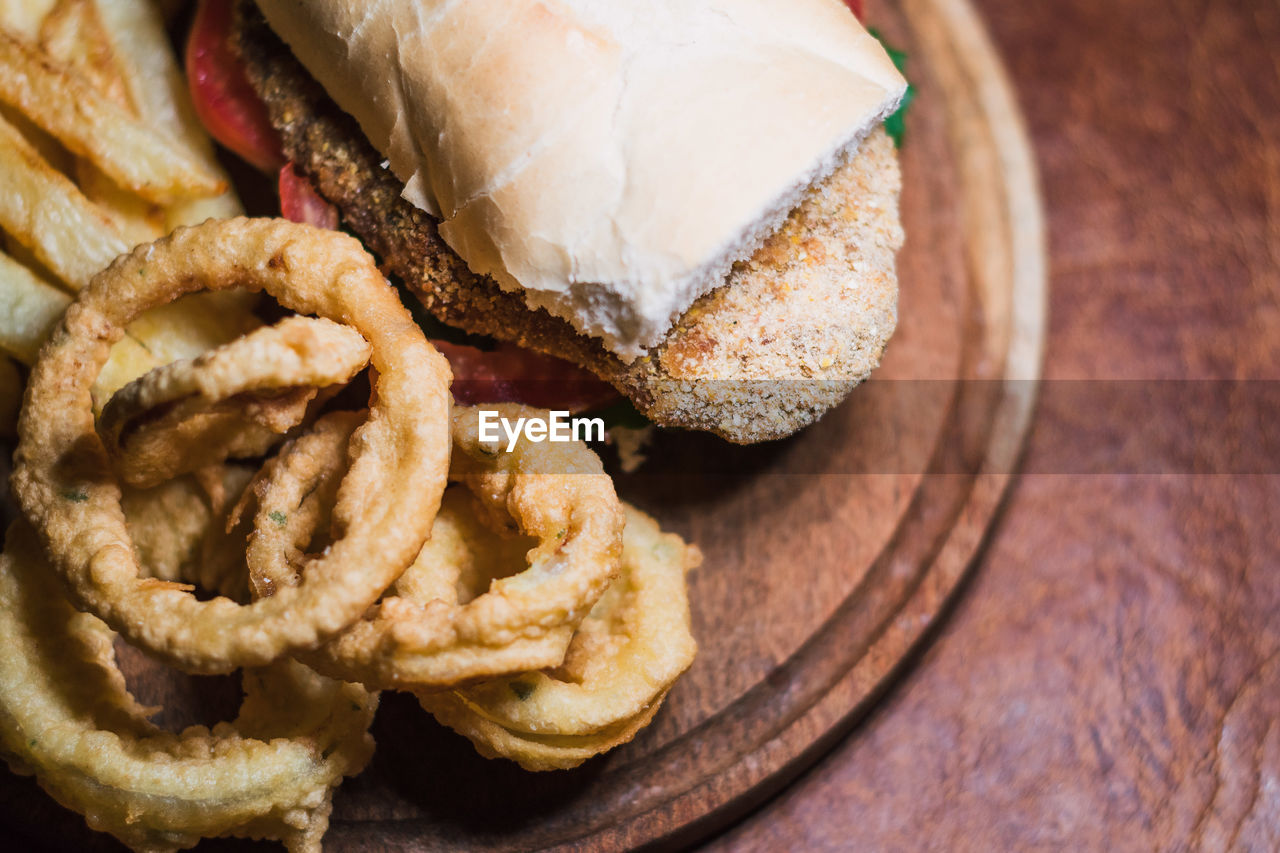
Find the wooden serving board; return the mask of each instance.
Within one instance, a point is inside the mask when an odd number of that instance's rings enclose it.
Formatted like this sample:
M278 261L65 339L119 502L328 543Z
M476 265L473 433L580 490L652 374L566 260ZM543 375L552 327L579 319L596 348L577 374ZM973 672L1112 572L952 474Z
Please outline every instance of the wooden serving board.
M900 324L881 369L841 407L799 437L745 449L697 435L663 435L642 472L618 477L618 492L703 548L705 562L689 581L699 659L672 692L656 721L633 742L574 771L534 775L478 756L467 742L435 724L406 696L385 694L374 733L380 747L369 769L339 789L326 850L541 849L621 850L645 845L678 846L702 838L760 803L845 736L926 638L982 543L1017 463L1040 369L1046 298L1042 213L1031 154L1007 80L967 0L873 2L869 22L909 55L908 76L917 88L902 155L905 187L901 207L908 241L900 257ZM0 775L0 818L26 848L113 849L114 843L53 804L30 781ZM137 654L122 659L140 699L171 702L168 725L232 713L237 696L226 679L157 680ZM199 849L239 849L241 842L211 841Z

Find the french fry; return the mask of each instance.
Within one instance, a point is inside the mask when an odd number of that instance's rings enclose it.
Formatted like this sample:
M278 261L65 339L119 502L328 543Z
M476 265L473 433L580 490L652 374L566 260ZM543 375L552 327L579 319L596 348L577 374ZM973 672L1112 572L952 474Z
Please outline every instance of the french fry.
M11 437L15 435L17 419L21 406L24 387L21 375L15 363L9 358L0 356L0 436Z
M243 301L220 298L236 294L211 293L197 295L149 311L129 326L126 336L113 346L110 358L94 386L93 397L100 406L116 390L154 367L182 358L193 358L248 331L258 323L245 309ZM71 297L43 281L4 253L0 253L0 304L8 309L0 315L0 351L27 365L33 365L41 347L71 301Z
M35 125L18 111L0 102L0 118L10 123L52 168L66 175L70 175L75 165L76 159L58 141Z
M87 160L79 159L75 165L76 180L85 196L97 205L112 220L127 244L131 246L153 241L166 233L164 209L120 188Z
M4 253L0 253L0 301L7 309L0 317L0 350L28 365L33 365L40 347L71 301L70 297L55 287L43 281L25 267Z
M0 253L0 304L8 305L8 311L0 315L0 347L7 355L0 357L7 360L10 355L28 366L34 364L42 345L70 303L71 297L43 281L7 255ZM120 387L162 363L149 349L133 337L131 332L113 346L108 360L93 387L92 395L98 408ZM172 351L176 349L175 345L164 340L160 331L143 326L142 332L155 336L158 345ZM176 338L180 332L168 332L170 338ZM206 339L199 345L209 345Z
M0 0L0 27L34 43L38 37L41 25L56 0Z
M7 252L13 259L33 272L38 279L57 285L57 277L41 264L29 248L23 245L10 235L3 233L3 240L0 244L0 251Z
M0 16L25 17L24 32L38 34L39 49L0 32L0 101L8 88L49 96L37 106L28 98L9 98L19 109L0 103L0 137L0 225L15 257L0 254L0 304L13 307L0 321L0 349L30 364L71 299L32 270L41 269L75 291L130 245L155 239L171 226L242 212L232 192L202 198L174 196L167 208L146 199L138 187L101 155L78 142L74 132L101 132L104 116L109 127L146 128L152 145L129 151L136 172L157 171L146 163L166 156L199 165L219 183L226 178L194 113L157 11L147 0L0 0ZM91 392L98 409L117 389L152 368L177 359L192 358L259 325L252 312L253 295L238 292L195 295L147 312L132 323L114 348ZM37 18L32 6L13 12L16 3L38 4L43 11ZM46 87L49 79L67 84L55 92ZM14 69L30 78L13 82ZM63 144L81 156L71 157Z
M120 64L125 87L140 116L180 141L193 156L204 158L207 165L215 164L212 146L191 105L186 82L178 66L164 25L154 4L146 0L93 0L115 55L127 59Z
M127 335L113 345L108 360L91 388L91 396L95 414L99 413L105 404L115 392L125 385L161 364L144 346L131 336Z
M46 53L81 75L101 93L136 117L137 111L128 91L121 58L117 56L93 0L58 0L41 25L40 44ZM84 194L107 213L130 245L153 241L165 233L165 216L161 208L118 186L87 159L77 158L71 173Z
M164 362L190 357L232 339L257 323L248 309L253 300L239 293L209 295L220 298L208 299L203 294L150 312L131 325L130 331ZM0 316L0 348L30 364L49 330L70 301L70 297L6 254L0 252L0 304L7 307L7 316ZM67 236L60 228L50 227L43 231L44 236L54 239L50 264L58 268L67 256L60 251L69 241L59 239ZM84 283L100 268L105 267L116 255L114 248L107 248L96 256L79 262L85 268ZM0 184L5 177L3 143L0 141ZM37 242L35 256L44 255ZM46 203L53 197L47 194L42 200ZM0 199L5 195L0 187Z
M202 223L208 219L226 219L241 215L244 211L239 199L231 190L218 196L182 201L170 206L164 210L164 229L166 233L178 227Z
M90 390L96 414L117 390L152 369L179 359L190 359L242 335L261 323L247 310L241 292L197 293L176 302L150 309L127 327L125 336L112 347L110 357Z
M101 220L102 212L84 198L70 182L44 164L33 151L26 150L27 158L7 175L4 125L0 123L0 227L19 237L45 238L30 240L34 256L56 274L71 280L65 272L71 261L82 271L74 277L76 290L126 248L113 226ZM111 371L105 369L98 386L102 393L108 394L146 369L181 358L190 358L233 339L259 324L250 309L254 295L236 292L196 295L146 313L128 327L133 346L125 344ZM55 222L40 214L53 204L65 204L69 198L84 217L98 217L97 230L102 234L114 235L103 249L74 259L71 253L85 249L91 229L67 227L67 215ZM7 191L14 191L20 202L34 199L33 215L6 221L5 210L18 205L5 205ZM8 258L15 277L41 285L40 295L55 290ZM43 340L48 327L33 332L23 326L24 340L35 350ZM11 132L7 141L20 152L25 142ZM49 309L55 321L65 307L66 297L61 297L56 311ZM44 185L25 192L21 182L43 181ZM37 305L48 303L30 297L27 302Z
M128 334L142 344L160 364L176 360L192 358L241 336L261 324L249 310L242 292L195 293L178 301L149 310L128 326Z
M151 366L186 358L193 358L210 349L235 339L260 325L238 292L196 294L170 304L151 309L128 326L128 335L150 355ZM71 297L49 284L7 255L0 251L0 304L8 309L0 317L0 350L28 365L33 364L40 347L71 301Z
M154 5L146 0L94 0L115 55L119 58L126 89L140 116L145 120L165 130L188 148L190 153L219 174L223 174L214 154L214 149L190 102L189 90L177 63L163 21ZM210 218L228 218L242 214L243 209L233 192L229 190L219 196L186 200L176 203L165 211L166 231L181 225L195 224Z
M76 75L10 34L0 32L0 100L16 107L34 123L59 140L70 152L87 158L122 187L157 203L169 203L183 198L217 195L228 188L224 179L164 133L131 116L127 111L93 88L83 77Z
M122 236L107 216L87 199L69 179L49 166L12 125L0 118L0 228L29 248L38 260L72 290L77 292L95 274L128 248Z
M97 10L91 0L57 0L41 25L39 43L44 52L54 59L82 74L95 89L126 109L132 109L132 104L114 52Z

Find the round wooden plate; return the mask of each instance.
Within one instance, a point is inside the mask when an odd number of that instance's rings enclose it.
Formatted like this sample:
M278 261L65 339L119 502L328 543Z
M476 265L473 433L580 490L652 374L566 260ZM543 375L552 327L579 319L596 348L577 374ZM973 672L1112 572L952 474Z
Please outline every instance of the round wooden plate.
M870 23L909 55L908 75L917 90L904 145L902 215L909 240L900 257L900 326L874 379L816 426L787 441L744 449L694 435L663 435L642 473L618 478L619 493L702 547L706 560L689 581L699 656L655 720L634 742L573 772L534 775L478 756L467 742L436 725L407 697L385 693L375 730L379 748L370 768L339 790L326 850L561 849L615 850L690 843L753 808L829 749L862 716L925 636L973 560L1014 471L1033 403L1045 327L1046 283L1041 206L1032 156L1009 83L967 0L902 0L872 3ZM115 846L60 810L28 780L0 778L0 815L27 847L61 849ZM180 707L207 693L212 719L235 705L234 691L203 678L153 684L136 655L123 659L143 702L173 698ZM240 842L211 841L200 849L239 848Z
M706 562L691 578L691 598L700 654L655 721L635 742L570 773L530 776L511 766L478 758L467 743L426 721L413 703L389 696L377 726L381 749L368 772L342 789L328 840L333 849L627 849L645 845L674 846L696 840L755 806L832 746L879 695L956 589L991 523L1014 469L1032 406L1045 326L1046 283L1041 206L1031 152L1009 83L974 12L964 0L906 0L871 5L872 24L909 55L908 75L918 89L902 154L905 186L901 207L908 241L900 257L900 327L874 380L816 426L787 442L750 448L729 447L710 437L666 435L639 476L619 477L618 491L703 548Z

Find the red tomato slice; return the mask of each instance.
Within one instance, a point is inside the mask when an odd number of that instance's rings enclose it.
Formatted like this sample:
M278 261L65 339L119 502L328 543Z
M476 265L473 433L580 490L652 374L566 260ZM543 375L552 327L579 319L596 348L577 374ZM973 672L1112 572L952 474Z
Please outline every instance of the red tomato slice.
M861 21L864 19L864 15L863 0L845 0L846 5L850 8L854 15Z
M561 409L576 413L592 410L617 400L619 396L615 389L589 372L569 362L507 344L501 344L493 351L484 351L468 346L433 340L433 344L446 356L454 373L452 392L458 402L466 405L511 402L549 409Z
M311 181L297 172L292 162L288 162L280 170L278 184L282 216L293 221L333 230L338 229L339 215L337 208L322 197L315 189Z
M269 172L279 169L284 161L281 140L270 122L266 107L253 88L229 42L232 24L232 0L200 0L187 45L185 61L189 87L196 113L206 128L216 140L259 169Z

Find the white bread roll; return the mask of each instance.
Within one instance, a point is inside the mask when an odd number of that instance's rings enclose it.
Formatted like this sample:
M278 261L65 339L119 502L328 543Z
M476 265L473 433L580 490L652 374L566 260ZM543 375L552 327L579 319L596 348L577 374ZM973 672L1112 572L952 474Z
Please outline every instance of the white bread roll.
M522 289L530 307L544 307L627 360L656 344L693 300L721 284L732 263L750 255L815 181L826 177L899 102L907 85L881 47L838 0L331 0L257 0L268 21L341 108L353 115L405 187L405 198L442 219L440 234L475 272L490 275L506 289Z

